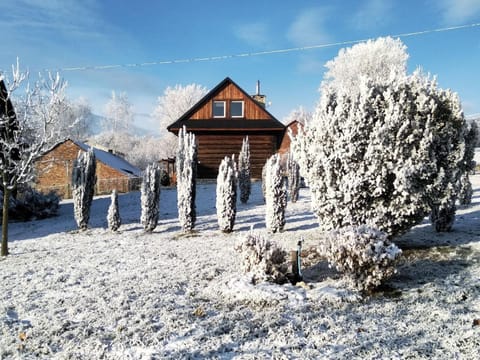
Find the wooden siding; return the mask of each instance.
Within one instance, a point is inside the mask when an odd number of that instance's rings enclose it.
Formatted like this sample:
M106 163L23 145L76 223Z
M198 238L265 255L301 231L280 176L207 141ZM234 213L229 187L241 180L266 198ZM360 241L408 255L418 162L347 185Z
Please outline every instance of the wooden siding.
M271 115L270 115L249 96L245 96L245 94L233 84L229 83L226 87L222 89L211 98L189 118L193 120L206 119L213 118L212 110L213 108L213 101L226 101L226 118L230 118L230 101L244 101L244 118L249 120L264 119L272 119Z
M68 140L55 147L50 151L41 157L35 164L36 177L34 186L38 190L46 193L53 190L57 192L57 194L63 198L71 198L71 176L74 162L78 155L79 151L83 151L80 147L71 140ZM139 186L139 180L131 177L101 162L97 161L97 167L96 171L97 181L95 192L97 194L108 194L115 188L120 192L127 192Z
M197 134L198 151L198 178L213 178L217 176L218 172L218 168L222 160L226 155L230 156L234 154L237 160L242 145L243 139L245 135L241 134L236 134L232 135L226 134L221 135L213 134L205 134L207 135ZM277 137L269 134L258 135L254 134L249 134L251 170L251 174L253 178L261 178L261 172L266 160L275 153L277 146Z

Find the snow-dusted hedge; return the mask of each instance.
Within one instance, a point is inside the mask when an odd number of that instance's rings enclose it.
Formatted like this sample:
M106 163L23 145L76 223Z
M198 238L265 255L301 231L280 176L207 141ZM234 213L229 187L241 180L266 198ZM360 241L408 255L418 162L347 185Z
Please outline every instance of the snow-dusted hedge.
M238 184L240 195L240 201L245 204L248 200L251 192L251 180L250 149L248 136L243 139L242 147L239 155L238 162Z
M141 222L145 231L150 232L156 228L158 222L159 214L160 188L160 170L156 162L148 165L143 174L143 179L141 187Z
M95 189L96 177L96 159L93 150L90 150L86 152L80 151L77 158L74 163L72 173L72 193L74 209L74 216L78 227L82 230L86 229L88 225L90 214L90 209Z
M242 269L251 276L253 284L266 281L281 284L287 282L287 275L289 268L286 251L277 246L276 244L261 236L250 231L240 243L236 245L235 250L240 254Z
M280 163L280 156L277 153L268 160L266 165L265 188L266 212L266 226L269 232L275 233L283 230L286 221L285 218L285 209L287 205L287 195L283 179Z
M121 220L119 211L118 200L118 193L116 189L115 188L112 192L111 197L111 203L108 209L107 217L107 221L108 227L111 231L117 231L119 228L121 224Z
M18 220L43 219L56 216L59 208L60 197L53 191L46 194L41 193L29 187L22 187L16 199L10 196L9 207L9 216L11 219ZM3 205L3 192L0 190L0 205ZM0 216L3 216L3 206L0 206Z
M234 158L226 156L221 162L217 178L216 195L216 205L218 225L221 231L226 232L232 232L235 223L236 213L237 191L237 186L236 167Z
M194 133L187 133L185 126L179 130L178 139L178 144L176 161L177 183L177 200L179 219L180 224L184 232L187 232L193 230L196 220L196 209L195 205L196 191L197 157L197 147Z
M328 233L325 242L319 246L319 250L327 259L330 265L346 275L348 284L357 289L363 291L369 291L377 287L385 280L396 272L395 263L402 251L393 243L388 240L387 234L378 230L363 225L356 227L348 227L332 231Z

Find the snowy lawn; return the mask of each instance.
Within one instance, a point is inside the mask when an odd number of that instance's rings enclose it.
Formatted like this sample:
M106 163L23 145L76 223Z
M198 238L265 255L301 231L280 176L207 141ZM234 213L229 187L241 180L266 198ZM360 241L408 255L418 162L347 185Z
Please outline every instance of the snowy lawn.
M301 286L265 284L253 286L241 272L235 245L253 225L255 231L265 234L264 206L259 182L254 184L248 205L240 205L234 232L230 234L219 233L215 212L215 183L204 183L197 186L197 225L193 234L182 235L177 218L175 189L162 189L160 224L151 235L144 233L139 223L140 211L139 192L118 196L123 224L119 233L108 232L106 216L110 198L104 197L94 199L89 231L77 232L71 202L63 202L57 218L10 225L10 256L0 260L0 358L109 358L113 359L200 358L240 359L397 358L478 359L480 351L480 308L480 175L473 178L476 191L472 206L459 209L453 233L436 234L427 223L418 226L396 243L405 250L397 273L379 292L368 298L344 289L337 273L329 269L324 262L305 260L306 285ZM310 210L308 190L302 188L299 203L287 205L285 232L269 236L288 250L295 250L298 239L305 238L305 248L323 241Z

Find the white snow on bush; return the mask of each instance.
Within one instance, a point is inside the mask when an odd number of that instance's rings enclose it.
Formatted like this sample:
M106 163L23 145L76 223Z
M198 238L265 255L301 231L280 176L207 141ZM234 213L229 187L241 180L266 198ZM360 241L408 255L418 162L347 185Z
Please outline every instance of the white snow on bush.
M347 275L349 282L353 287L363 291L370 291L379 285L394 274L396 270L394 265L402 251L394 244L389 241L385 233L365 226L358 227L349 227L330 232L327 237L325 243L321 245L320 251L337 270Z
M220 165L217 178L216 195L216 204L218 223L220 230L224 232L232 232L235 223L237 195L237 183L236 166L234 157L225 157L222 161Z

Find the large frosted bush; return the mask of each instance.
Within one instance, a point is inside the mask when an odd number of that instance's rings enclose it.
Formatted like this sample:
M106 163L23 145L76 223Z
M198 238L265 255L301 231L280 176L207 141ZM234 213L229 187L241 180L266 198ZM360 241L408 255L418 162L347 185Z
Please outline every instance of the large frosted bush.
M141 189L141 222L145 231L152 232L156 227L158 222L159 214L160 186L160 169L156 163L149 164L143 174Z
M287 195L283 179L281 166L280 165L280 158L278 154L271 157L267 162L266 168L265 185L266 215L266 226L268 231L273 233L282 231L286 222L285 217L285 209L287 205Z
M251 275L252 283L257 283L266 281L281 284L287 282L287 275L289 268L286 251L277 246L276 244L253 232L249 232L243 240L234 249L239 253L243 271Z
M216 204L217 218L220 230L224 232L232 232L235 223L237 195L237 188L236 167L234 157L231 158L227 156L221 162L217 178L216 197Z
M478 128L476 122L473 121L468 124L468 129L465 135L465 153L462 165L464 169L464 171L461 177L458 185L459 189L459 195L458 195L460 204L465 205L471 204L472 197L473 193L472 185L469 177L470 173L475 170L476 163L474 160L475 150L478 134Z
M347 283L358 290L368 292L378 286L396 272L395 267L395 263L402 251L394 244L389 241L386 233L377 230L366 226L360 226L358 227L348 227L333 231L327 234L326 242L320 245L320 251L327 259L330 265L346 275Z
M422 220L430 211L431 207L451 200L458 175L458 166L463 157L463 142L464 120L459 101L455 94L438 88L436 82L419 72L408 75L399 70L401 66L395 63L391 72L383 72L383 77L373 76L361 61L344 62L344 65L356 68L359 75L353 81L355 89L341 85L344 81L324 81L322 88L322 95L313 118L292 142L292 149L311 190L313 211L318 218L320 229L326 231L343 227L365 224L383 231L392 236L403 233ZM383 51L387 54L391 49L387 46ZM348 57L354 59L352 50Z
M95 189L96 177L96 159L93 150L90 150L86 152L80 151L77 158L74 163L72 173L72 191L74 210L74 216L78 227L82 230L88 229L87 228L90 216L90 209L93 199Z
M240 201L245 204L248 200L251 192L251 174L250 153L250 149L248 136L243 139L242 147L239 155L238 162L238 184L240 195Z
M178 142L176 162L177 182L177 201L180 224L184 232L187 232L193 230L196 220L196 209L195 205L196 191L197 157L197 147L194 133L187 133L186 128L184 127L179 131L178 138Z

